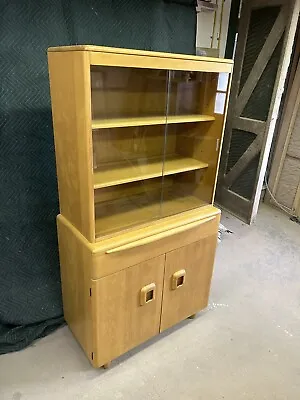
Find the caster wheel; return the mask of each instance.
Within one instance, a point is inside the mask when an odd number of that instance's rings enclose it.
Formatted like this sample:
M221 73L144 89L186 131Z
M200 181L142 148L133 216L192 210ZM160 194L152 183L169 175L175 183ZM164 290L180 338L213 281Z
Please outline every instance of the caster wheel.
M188 319L195 319L197 314L193 314L189 316Z
M110 367L111 363L112 362L109 362L103 365L104 370L105 369L108 369Z

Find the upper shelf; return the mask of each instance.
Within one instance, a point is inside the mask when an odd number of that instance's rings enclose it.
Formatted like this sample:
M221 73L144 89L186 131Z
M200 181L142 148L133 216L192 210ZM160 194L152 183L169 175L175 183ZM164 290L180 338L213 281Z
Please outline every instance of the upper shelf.
M162 157L159 157L147 160L147 162L138 164L136 161L126 162L110 163L94 172L94 189L102 188L141 180L154 178L162 176L162 174L167 175L207 168L209 164L190 158L177 156L176 155L166 157L164 164L163 163Z
M197 122L214 121L215 117L210 115L206 115L192 114L193 115L189 115L163 116L158 116L126 118L97 119L92 121L92 129L110 128L123 127L137 126L154 125L159 125L167 123L170 124L180 123Z

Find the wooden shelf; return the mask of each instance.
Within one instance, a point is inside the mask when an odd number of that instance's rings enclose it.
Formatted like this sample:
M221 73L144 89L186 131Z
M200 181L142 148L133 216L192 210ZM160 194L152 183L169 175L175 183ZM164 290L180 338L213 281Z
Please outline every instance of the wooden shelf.
M165 195L162 203L157 199L147 200L145 196L134 196L123 199L116 200L112 202L106 202L102 205L97 207L97 216L95 226L97 237L108 234L157 219L166 217L203 206L208 204L191 195L187 195L183 197L175 196L169 193Z
M129 160L125 162L113 163L108 163L103 167L94 172L94 189L96 189L113 186L121 184L159 177L164 173L165 176L184 172L207 168L209 164L190 158L182 157L175 155L167 156L164 163L164 171L162 171L163 167L163 162L162 157L158 157L147 159L142 159L139 163L135 160Z
M114 128L119 127L141 126L150 125L159 125L167 123L169 124L182 123L196 122L215 121L215 116L205 115L193 114L191 115L185 115L169 116L167 119L166 116L137 117L133 118L122 118L100 119L96 119L92 121L92 129Z

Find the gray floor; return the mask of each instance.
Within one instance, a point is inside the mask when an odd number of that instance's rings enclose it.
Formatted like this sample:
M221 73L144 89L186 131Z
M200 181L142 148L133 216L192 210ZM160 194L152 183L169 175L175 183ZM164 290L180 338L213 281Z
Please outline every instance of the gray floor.
M66 326L50 336L39 341L22 352L0 356L0 399L26 400L39 399L96 399L146 400L151 399L202 400L228 399L232 400L249 399L278 399L300 400L300 226L290 221L286 216L271 208L262 205L256 224L250 228L224 212L223 223L235 233L225 236L218 248L209 308L195 319L183 322L173 329L113 362L110 370L93 370Z

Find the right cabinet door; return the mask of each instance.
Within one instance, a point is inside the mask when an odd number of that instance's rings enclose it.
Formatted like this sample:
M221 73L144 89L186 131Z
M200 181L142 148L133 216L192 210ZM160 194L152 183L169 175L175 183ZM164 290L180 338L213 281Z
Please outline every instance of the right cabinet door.
M214 261L217 238L217 233L191 244L170 252L166 254L165 271L163 297L162 313L160 331L162 331L174 325L178 322L207 307Z

